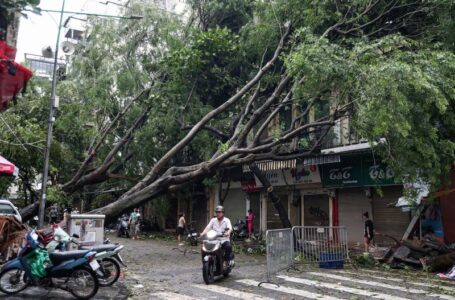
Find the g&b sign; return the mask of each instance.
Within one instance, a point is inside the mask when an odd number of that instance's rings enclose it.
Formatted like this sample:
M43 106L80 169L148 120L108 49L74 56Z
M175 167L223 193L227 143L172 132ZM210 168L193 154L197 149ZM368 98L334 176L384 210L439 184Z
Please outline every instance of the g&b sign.
M370 157L366 156L367 157L352 157L342 158L340 163L320 165L322 182L324 187L335 187L358 186L390 185L396 184L394 180L394 176L393 172L387 165L376 162Z

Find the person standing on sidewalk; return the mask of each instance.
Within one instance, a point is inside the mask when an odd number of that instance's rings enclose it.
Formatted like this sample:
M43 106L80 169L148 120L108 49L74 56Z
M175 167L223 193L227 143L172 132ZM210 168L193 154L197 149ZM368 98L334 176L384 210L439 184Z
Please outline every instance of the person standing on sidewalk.
M248 212L248 216L247 214L246 220L248 232L248 238L251 239L251 237L253 230L254 217L255 217L251 208L250 210L249 208Z
M365 252L369 252L369 248L371 244L374 244L374 240L373 242L374 236L374 225L372 221L372 220L369 219L369 213L364 211L363 216L365 220L364 227L364 238Z
M129 219L130 229L130 230L132 237L133 240L137 240L140 228L140 219L141 215L139 211L139 208L135 208L133 212L131 214Z
M177 236L179 244L180 245L182 245L181 240L181 238L184 234L184 229L186 224L185 213L180 213L179 216L178 224L177 229Z

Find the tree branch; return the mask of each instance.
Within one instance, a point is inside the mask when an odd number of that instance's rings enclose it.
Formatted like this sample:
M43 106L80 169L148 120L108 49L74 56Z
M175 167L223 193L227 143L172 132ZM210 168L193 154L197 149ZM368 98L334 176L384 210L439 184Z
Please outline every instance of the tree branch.
M121 139L117 142L115 146L108 154L101 165L96 168L92 171L85 175L81 176L77 181L70 185L63 185L63 190L67 192L73 192L77 189L85 185L90 184L97 182L104 178L108 178L108 170L114 162L114 157L122 147L124 147L131 138L134 131L143 125L146 120L151 107L147 107L136 119L134 123Z
M286 32L282 37L277 47L273 56L257 73L254 77L233 96L217 108L208 113L188 132L186 136L175 145L164 155L160 159L152 168L150 172L136 185L124 194L125 197L134 193L146 186L156 179L159 173L172 158L191 141L198 132L211 120L215 117L229 108L246 94L262 77L274 64L278 58L283 48L291 27L288 22Z
M213 135L218 138L223 142L225 142L229 139L229 135L224 133L220 130L214 127L205 125L205 126L202 127L202 129L207 131ZM194 127L194 125L184 125L186 126L181 126L181 129L184 130L188 130Z
M150 91L150 88L144 90L127 104L121 112L112 120L110 124L102 133L98 143L94 146L91 146L88 150L87 156L72 179L63 185L63 190L74 184L79 180L87 169L89 165L92 161L96 154L99 149L104 142L106 137L112 130L114 126L126 113L135 101L139 99L144 95L148 95Z
M236 143L235 143L237 147L240 147L244 142L248 134L264 113L272 104L276 99L283 91L285 87L291 79L289 75L284 75L281 81L277 86L272 94L265 102L262 106L254 111L251 117L247 123L237 139Z

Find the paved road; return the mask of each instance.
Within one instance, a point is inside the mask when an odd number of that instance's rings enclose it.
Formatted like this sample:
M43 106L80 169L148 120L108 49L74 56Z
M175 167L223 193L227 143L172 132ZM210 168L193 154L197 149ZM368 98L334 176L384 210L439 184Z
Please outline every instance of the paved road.
M205 285L202 278L200 254L196 251L185 255L175 248L176 242L154 241L132 241L127 246L124 256L128 263L125 280L130 290L130 299L180 299L184 300L207 299L244 299L248 300L289 299L381 299L392 300L415 299L440 299L455 300L455 283L439 281L434 274L413 273L386 271L355 270L349 267L343 270L325 270L317 268L299 267L304 272L298 271L283 272L271 278L277 284L267 283L257 286L262 281L266 279L265 257L240 255L236 255L236 267L229 278L222 278L213 285Z
M433 274L413 273L373 270L355 270L349 267L343 270L334 270L312 269L300 266L301 271L282 272L270 278L275 283L265 283L258 287L258 283L266 279L265 257L240 255L236 256L236 267L229 278L224 278L209 286L204 284L201 272L201 261L198 247L189 248L186 254L176 247L177 243L173 241L143 240L136 241L113 238L113 241L121 242L126 246L122 253L128 266L119 282L112 289L103 288L94 299L170 299L174 300L217 299L244 299L248 300L291 299L325 299L329 300L340 299L379 299L392 300L415 299L440 299L455 300L455 283L442 281ZM0 296L0 299L72 299L71 295L62 291L48 291L36 289L25 291L16 297Z

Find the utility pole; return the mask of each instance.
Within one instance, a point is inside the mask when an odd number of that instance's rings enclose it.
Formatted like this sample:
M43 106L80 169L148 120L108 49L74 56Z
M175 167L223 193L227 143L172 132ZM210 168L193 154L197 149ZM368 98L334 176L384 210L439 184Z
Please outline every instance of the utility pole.
M46 204L47 194L47 187L49 164L49 157L52 138L53 126L54 120L55 122L54 112L56 104L56 74L60 36L61 29L63 20L64 9L65 5L65 0L63 0L61 9L60 14L60 19L58 29L55 51L52 80L48 123L48 128L47 132L46 145L44 153L44 163L42 181L42 188L41 199L39 209L39 213L38 228L42 228L44 223L44 217Z

